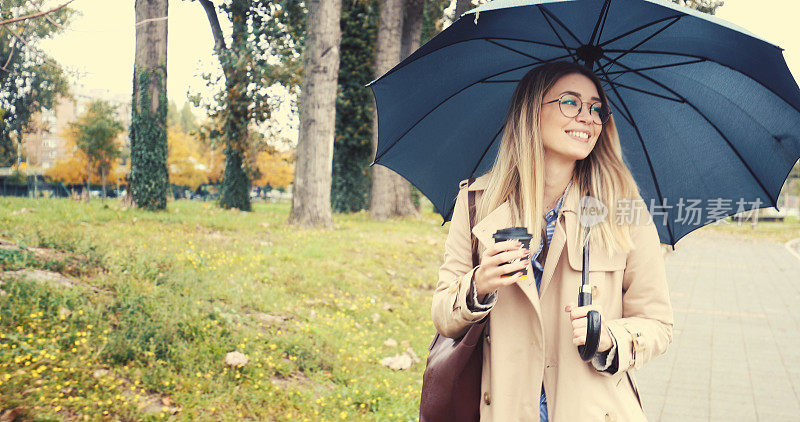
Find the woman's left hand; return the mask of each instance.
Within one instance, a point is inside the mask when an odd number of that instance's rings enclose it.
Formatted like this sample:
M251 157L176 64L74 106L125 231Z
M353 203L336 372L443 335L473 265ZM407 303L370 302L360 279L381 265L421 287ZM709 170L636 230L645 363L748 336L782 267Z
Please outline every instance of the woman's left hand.
M597 351L599 354L608 350L614 345L608 332L605 318L603 314L602 307L598 304L594 304L578 307L573 304L565 306L565 312L569 313L573 332L573 344L576 346L584 345L586 342L587 326L587 320L586 316L590 310L595 310L601 315L601 324L600 339Z

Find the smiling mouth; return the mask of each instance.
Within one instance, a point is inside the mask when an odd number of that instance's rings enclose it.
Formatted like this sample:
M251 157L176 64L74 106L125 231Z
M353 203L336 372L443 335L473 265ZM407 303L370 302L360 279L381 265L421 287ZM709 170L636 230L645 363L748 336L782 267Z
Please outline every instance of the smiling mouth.
M580 142L588 142L590 137L588 133L580 131L565 131L566 134L572 138Z

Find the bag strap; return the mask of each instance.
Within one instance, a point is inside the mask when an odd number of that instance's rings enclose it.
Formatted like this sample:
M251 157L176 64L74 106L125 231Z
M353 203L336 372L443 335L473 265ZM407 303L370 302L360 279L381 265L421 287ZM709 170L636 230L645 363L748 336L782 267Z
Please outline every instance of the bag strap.
M475 191L468 191L469 226L472 250L472 257L473 269L479 265L479 257L477 247L477 239L472 232L472 228L474 227L475 221L476 208L475 199L476 194ZM470 177L468 181L467 188L473 183L475 179L474 177Z

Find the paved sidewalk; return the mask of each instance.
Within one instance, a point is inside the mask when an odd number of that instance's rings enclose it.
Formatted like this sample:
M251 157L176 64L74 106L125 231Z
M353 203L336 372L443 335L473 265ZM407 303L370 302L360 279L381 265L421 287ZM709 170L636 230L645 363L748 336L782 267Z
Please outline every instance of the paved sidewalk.
M800 273L800 261L787 250L782 243L760 240L745 240L727 235L695 232L680 241L675 251L666 256L666 267L675 319L674 337L667 353L644 365L636 375L646 413L650 421L800 421Z

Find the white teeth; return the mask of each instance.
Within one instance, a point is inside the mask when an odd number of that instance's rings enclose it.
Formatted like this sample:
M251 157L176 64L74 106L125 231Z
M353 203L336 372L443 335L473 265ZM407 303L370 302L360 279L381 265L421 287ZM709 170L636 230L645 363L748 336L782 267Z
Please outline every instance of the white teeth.
M589 139L589 135L588 134L584 132L574 131L567 131L566 133L570 134L570 135L585 139Z

